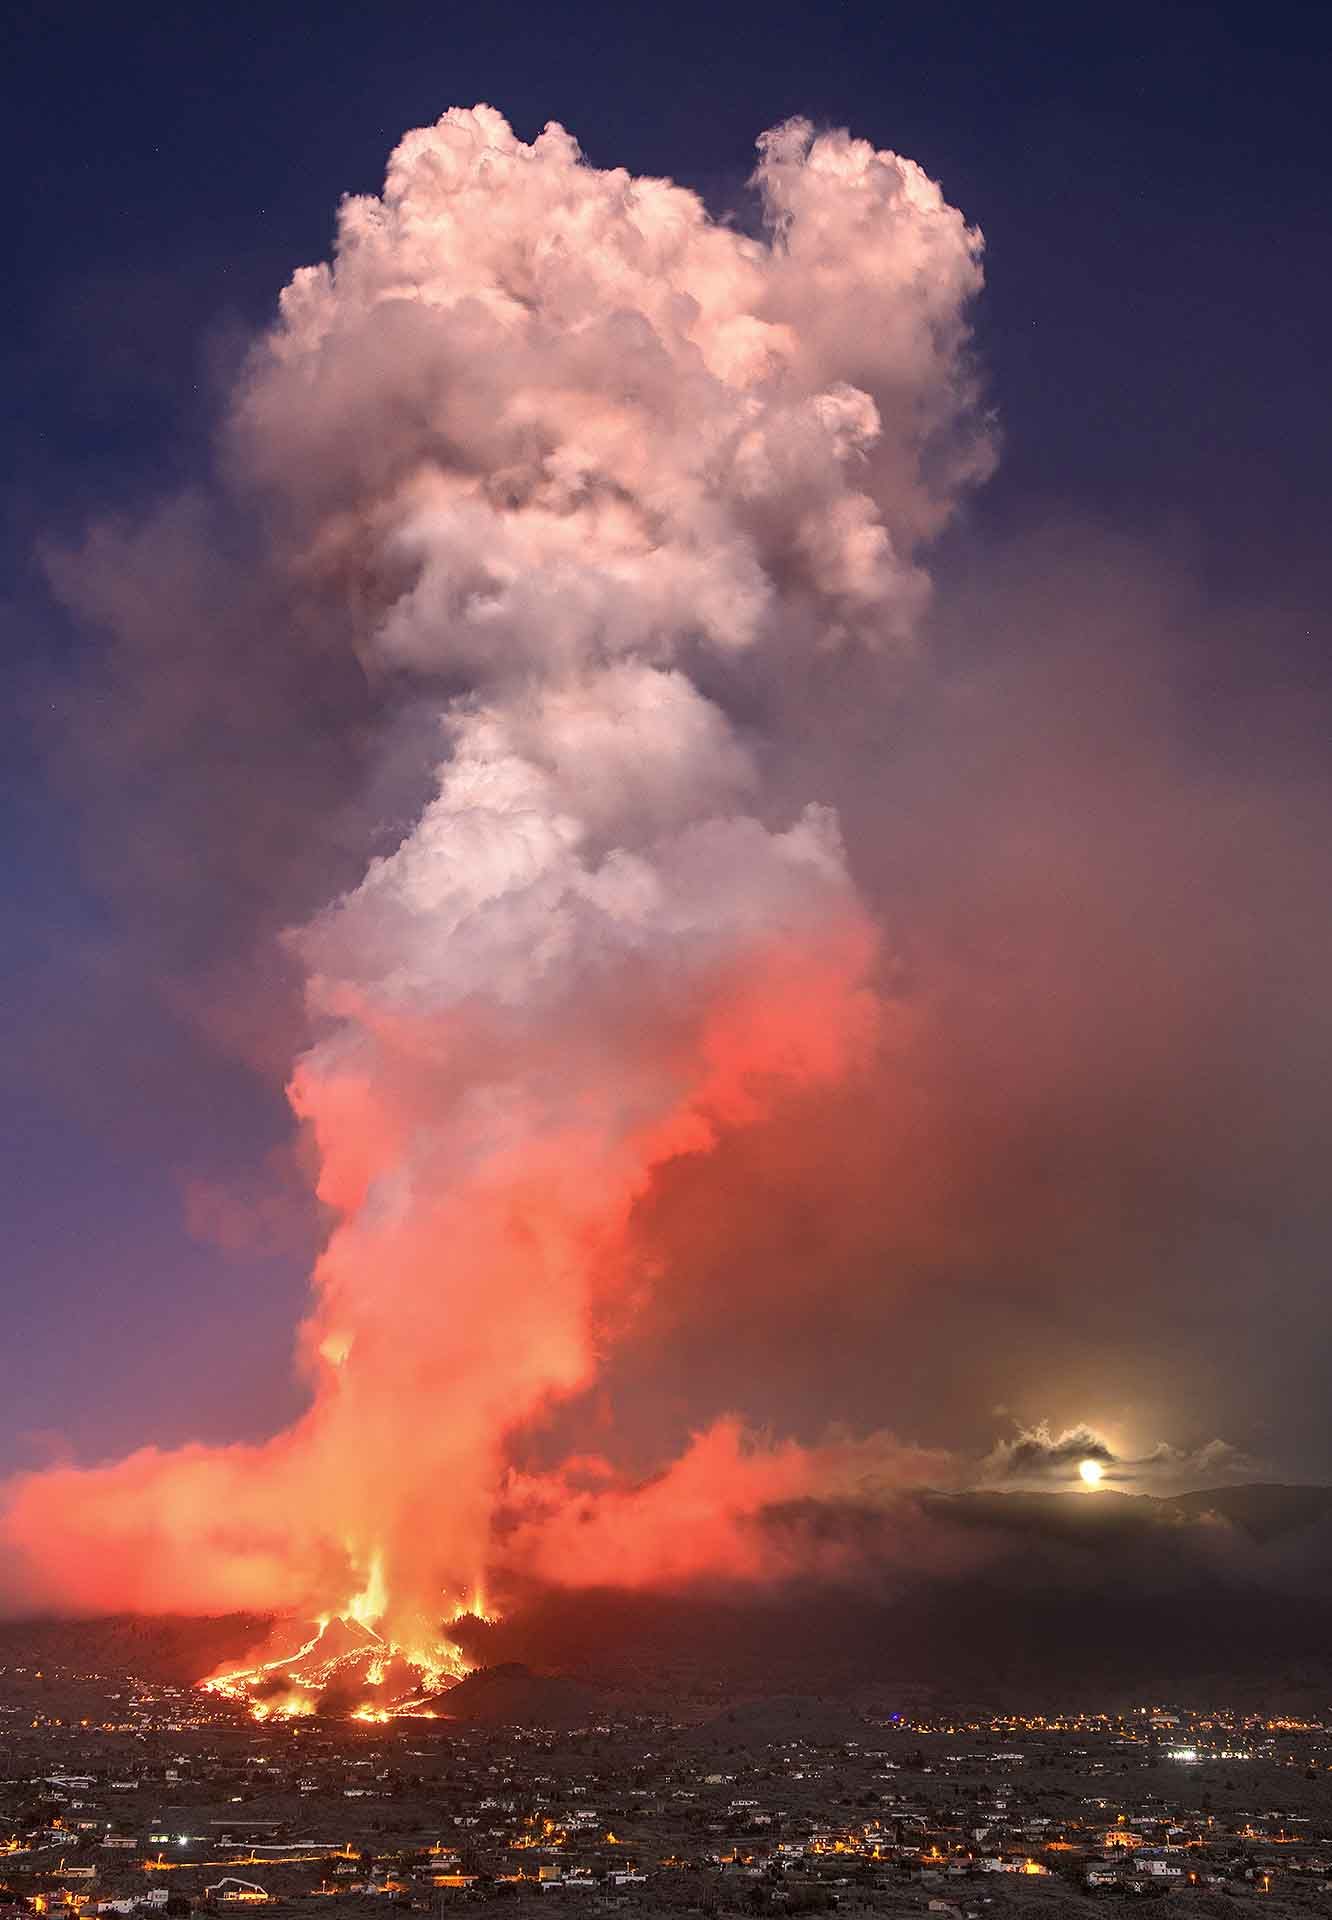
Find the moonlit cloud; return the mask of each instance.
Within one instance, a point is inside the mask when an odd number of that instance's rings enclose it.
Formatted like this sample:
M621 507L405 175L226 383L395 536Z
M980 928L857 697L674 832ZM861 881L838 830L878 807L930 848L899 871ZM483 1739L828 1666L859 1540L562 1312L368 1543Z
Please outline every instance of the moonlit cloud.
M1109 1466L1117 1465L1117 1456L1108 1443L1089 1426L1080 1425L1056 1432L1044 1421L1029 1429L1021 1429L1011 1437L999 1440L981 1465L982 1478L996 1481L1030 1479L1039 1480L1053 1476L1067 1478L1076 1474L1080 1461L1091 1460Z
M1126 1491L1153 1493L1260 1478L1265 1464L1220 1437L1187 1449L1162 1440L1141 1453L1116 1447L1091 1425L1082 1423L1058 1431L1046 1420L999 1439L980 1464L979 1477L982 1484L1072 1484L1083 1461L1096 1462L1104 1469L1104 1483Z

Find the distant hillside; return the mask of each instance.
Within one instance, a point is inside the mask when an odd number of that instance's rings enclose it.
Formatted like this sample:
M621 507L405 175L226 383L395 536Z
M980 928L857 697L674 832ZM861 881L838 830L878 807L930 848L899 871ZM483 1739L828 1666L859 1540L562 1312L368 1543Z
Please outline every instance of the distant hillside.
M525 1665L512 1662L478 1669L454 1686L439 1703L442 1711L455 1720L484 1725L532 1725L557 1728L585 1725L600 1710L596 1695L588 1688L571 1679L538 1675Z
M1083 1539L1097 1535L1135 1533L1219 1520L1260 1544L1278 1540L1332 1519L1332 1487L1313 1485L1292 1486L1250 1483L1169 1496L1123 1493L1111 1488L1065 1492L987 1490L921 1497L923 1510L953 1524L988 1525L1007 1531L1019 1528L1052 1539Z
M1332 1486L1247 1484L1180 1495L1165 1504L1192 1516L1217 1515L1258 1541L1265 1543L1332 1519Z
M1244 1485L1163 1498L1114 1492L920 1494L886 1502L810 1503L773 1511L760 1520L785 1542L847 1543L836 1578L663 1594L613 1590L535 1592L495 1624L472 1623L466 1644L479 1669L448 1693L443 1711L478 1724L583 1725L612 1701L715 1720L719 1712L793 1712L791 1696L837 1697L829 1714L870 1702L885 1712L933 1698L996 1705L1112 1705L1157 1696L1326 1707L1332 1700L1332 1487ZM121 1616L97 1620L0 1622L0 1666L42 1665L186 1684L264 1641L270 1622L245 1614L213 1619ZM712 1739L745 1722L724 1720L703 1736Z
M264 1639L272 1624L267 1616L236 1614L214 1617L121 1614L88 1619L32 1619L0 1620L0 1666L53 1664L83 1673L139 1677L167 1684L189 1685L228 1659L238 1658Z

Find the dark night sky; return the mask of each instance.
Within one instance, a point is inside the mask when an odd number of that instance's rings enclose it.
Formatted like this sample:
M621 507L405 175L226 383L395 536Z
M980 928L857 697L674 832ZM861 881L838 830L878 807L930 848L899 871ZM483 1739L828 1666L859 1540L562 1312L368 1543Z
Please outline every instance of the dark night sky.
M1066 595L1067 538L1105 556L1104 595L1116 599L1125 571L1165 580L1143 620L1170 655L1170 692L1125 733L1158 745L1111 777L1116 746L1087 748L1108 815L1128 819L1161 781L1161 816L1186 822L1203 763L1217 782L1241 762L1247 793L1301 771L1263 831L1237 826L1236 939L1264 908L1270 848L1308 839L1293 873L1270 883L1278 932L1240 975L1267 1010L1216 1082L1251 1110L1257 1088L1281 1109L1269 1143L1282 1164L1252 1200L1252 1249L1230 1269L1184 1197L1141 1217L1143 1282L1123 1307L1063 1314L1065 1345L1047 1339L1052 1296L1000 1259L982 1304L931 1306L974 1332L953 1401L924 1391L903 1416L922 1440L982 1444L1001 1403L1023 1419L1140 1414L1141 1430L1191 1444L1220 1432L1293 1472L1332 1473L1319 1392L1328 1357L1325 1083L1297 1084L1329 1045L1300 1024L1326 974L1325 917L1301 912L1328 880L1317 776L1332 681L1325 639L1329 269L1326 77L1332 27L1317 8L814 5L538 8L235 4L222 7L32 8L8 30L3 124L13 265L0 315L5 351L6 698L0 723L3 1034L8 1086L0 1127L6 1302L0 1464L110 1453L141 1441L262 1435L298 1403L288 1357L312 1242L282 1167L287 1124L279 1087L212 1045L156 978L152 898L122 888L95 831L96 785L80 777L63 718L70 685L94 728L98 637L52 600L41 558L107 511L129 511L204 481L218 396L293 267L327 255L339 195L377 189L394 140L454 103L493 102L525 138L558 117L596 163L676 176L722 207L738 203L758 131L797 111L915 157L987 236L987 282L976 337L1004 437L1001 467L937 559L944 655L992 588L1011 653L1061 596L1081 615L1097 603L1095 560ZM1124 921L1157 912L1153 876L1188 867L1190 836L1172 829L1119 895ZM264 1220L246 1245L201 1229L198 1192L253 1193ZM943 800L936 834L965 899L987 857ZM942 764L918 743L900 756L903 806L926 806ZM991 774L955 714L931 736L966 759L982 811ZM928 847L922 829L878 879L916 899ZM1066 795L1067 768L1022 749L1037 809ZM1172 897L1159 937L1189 950L1209 917ZM1097 1051L1098 995L1065 1008L1070 1049ZM1169 701L1187 704L1189 771L1173 781ZM862 1421L874 1407L872 1370L849 1365L848 1392ZM909 1288L899 1326L931 1324ZM676 1356L706 1377L714 1344ZM799 1402L799 1387L775 1364L768 1384ZM1286 1343L1254 1341L1270 1309ZM1195 1341L1206 1355L1202 1383L1188 1379ZM1197 1130L1206 1089L1177 1124ZM1004 1361L1005 1337L1039 1359ZM1205 1180L1227 1180L1219 1143Z

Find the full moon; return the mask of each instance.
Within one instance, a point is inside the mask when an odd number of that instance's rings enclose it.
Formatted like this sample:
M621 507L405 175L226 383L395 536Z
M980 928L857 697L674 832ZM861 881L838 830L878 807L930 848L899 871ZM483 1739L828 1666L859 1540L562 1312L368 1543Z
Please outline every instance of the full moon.
M1095 1459L1087 1458L1080 1462L1078 1471L1084 1483L1089 1487L1095 1487L1101 1482L1103 1474L1103 1468L1101 1463Z

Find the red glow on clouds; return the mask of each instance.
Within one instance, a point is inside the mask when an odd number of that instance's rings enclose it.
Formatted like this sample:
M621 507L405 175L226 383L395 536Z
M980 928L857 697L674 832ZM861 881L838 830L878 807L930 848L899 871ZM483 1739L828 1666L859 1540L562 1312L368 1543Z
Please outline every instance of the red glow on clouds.
M863 983L873 944L863 924L821 931L816 945L764 946L728 984L703 991L687 1051L677 1009L669 1049L644 1029L643 1054L675 1099L655 1120L633 1103L635 1130L617 1138L624 1088L622 1064L606 1086L582 1083L577 1114L515 1144L511 1111L499 1139L473 1148L466 1181L401 1205L368 1196L394 1167L384 1143L412 1129L384 1124L383 1087L396 1085L405 1104L429 1095L414 1079L332 1080L306 1066L294 1095L339 1177L320 1191L343 1215L315 1274L316 1304L302 1339L317 1377L312 1407L295 1428L261 1447L145 1449L114 1465L29 1474L11 1485L5 1533L26 1566L33 1596L78 1610L292 1610L313 1615L343 1606L380 1556L389 1573L388 1626L405 1637L422 1631L449 1586L488 1583L505 1564L568 1583L608 1576L632 1585L716 1572L755 1578L771 1567L742 1524L764 1504L812 1490L812 1461L798 1446L748 1450L734 1421L720 1422L647 1495L623 1490L602 1462L600 1494L558 1473L539 1483L504 1474L504 1439L555 1398L585 1389L597 1373L597 1329L614 1303L631 1209L663 1160L709 1149L719 1129L755 1122L791 1088L839 1077L873 1041L875 1006ZM502 1543L491 1540L491 1522L499 1502L525 1511Z

